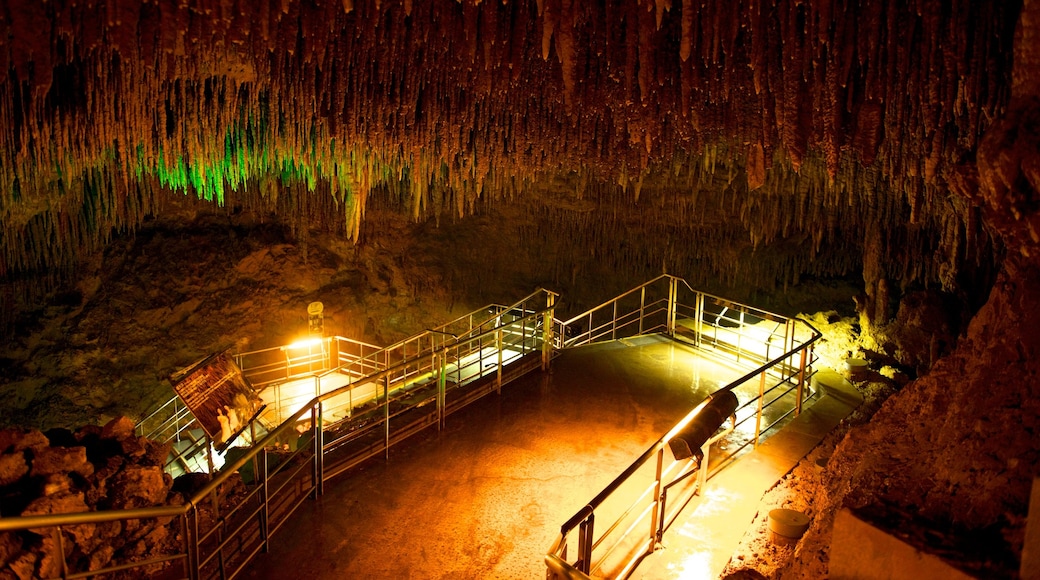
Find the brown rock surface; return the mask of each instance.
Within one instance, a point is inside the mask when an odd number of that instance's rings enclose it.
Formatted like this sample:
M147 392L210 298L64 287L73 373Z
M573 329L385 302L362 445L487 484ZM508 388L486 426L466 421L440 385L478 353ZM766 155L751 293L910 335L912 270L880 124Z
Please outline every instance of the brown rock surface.
M166 505L168 500L183 500L183 496L171 493L172 481L162 470L168 447L136 436L133 431L133 423L124 417L111 420L107 426L78 429L75 433L58 430L49 433L58 442L79 442L76 446L42 446L47 439L41 432L16 429L0 430L0 442L5 442L6 451L0 454L0 493L5 517L79 513L102 510ZM148 558L172 551L177 540L176 522L160 519L65 526L62 531L68 564L74 569L92 570L122 562ZM62 574L54 528L34 528L0 535L0 578L56 577ZM127 573L129 578L163 571L163 565ZM131 454L123 455L125 449L131 450Z

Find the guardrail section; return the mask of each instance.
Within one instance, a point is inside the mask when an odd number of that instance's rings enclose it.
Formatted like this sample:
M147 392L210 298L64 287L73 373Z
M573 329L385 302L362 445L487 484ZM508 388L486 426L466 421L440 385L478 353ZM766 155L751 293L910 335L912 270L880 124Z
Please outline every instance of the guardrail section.
M709 396L652 445L607 486L561 526L561 532L545 556L548 579L604 577L627 578L642 559L656 548L665 532L694 497L702 491L709 476L749 446L757 446L763 433L793 414L799 414L810 390L805 388L813 372L813 345L821 334L805 321L787 318L690 289L684 280L666 274L582 314L558 323L559 345L574 346L657 332L667 334L750 371ZM712 453L712 444L724 438L737 445L728 445L726 453ZM687 449L687 453L666 453L664 448ZM692 424L700 435L688 436ZM718 401L729 399L720 413Z

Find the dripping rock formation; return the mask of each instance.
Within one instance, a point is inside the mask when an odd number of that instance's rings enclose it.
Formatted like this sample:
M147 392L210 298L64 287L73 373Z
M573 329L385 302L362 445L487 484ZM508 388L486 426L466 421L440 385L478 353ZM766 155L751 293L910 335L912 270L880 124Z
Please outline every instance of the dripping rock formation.
M799 578L826 573L828 523L844 504L877 502L926 513L929 520L988 536L1016 557L1021 553L1030 484L1040 470L1040 340L1040 2L951 0L605 1L114 0L0 0L0 387L4 424L52 429L142 414L169 395L168 373L222 346L261 348L286 343L303 324L306 303L322 299L335 330L384 344L470 308L524 294L539 285L562 292L576 312L665 270L707 290L790 312L855 307L864 346L916 379L890 398L867 425L855 428L837 446L818 520L798 549L820 557L795 558L780 574Z

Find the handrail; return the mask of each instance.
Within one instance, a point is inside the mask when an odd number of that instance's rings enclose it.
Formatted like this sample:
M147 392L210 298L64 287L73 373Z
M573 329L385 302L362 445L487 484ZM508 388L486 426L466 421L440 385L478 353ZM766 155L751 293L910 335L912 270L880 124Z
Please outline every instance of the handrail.
M180 518L185 543L177 553L146 561L116 565L92 573L110 572L163 561L181 560L185 562L185 574L193 579L199 577L201 566L216 565L213 557L200 555L201 544L214 537L194 530L189 520L201 506L217 505L216 497L232 475L248 465L266 465L267 450L290 434L295 434L295 424L310 414L311 420L311 435L315 448L307 455L316 462L309 486L312 494L320 492L323 475L320 471L321 456L323 452L321 411L322 403L347 389L349 385L314 397L288 418L264 436L239 458L226 464L220 473L180 505L132 509L0 518L0 532L35 528L72 526L81 524L152 518ZM527 315L487 330L452 340L434 348L433 354L444 355L468 343L499 334L504 328L521 326L547 315L551 318L554 307L551 299L547 307L536 310L525 308ZM426 351L366 375L365 380L377 381L390 376L421 359L429 358L430 353ZM216 551L224 550L226 539L217 543ZM196 527L199 519L196 513L193 520ZM267 479L259 484L266 489ZM223 558L219 558L220 566L224 567ZM266 529L272 522L262 524Z
M664 532L694 495L700 493L708 476L708 448L720 435L711 438L703 445L700 466L678 470L678 475L671 479L676 461L664 468L664 446L694 418L709 400L721 393L733 391L760 376L759 396L739 407L738 412L757 402L754 444L758 445L766 375L776 369L780 369L781 383L794 384L786 392L797 389L797 403L792 412L800 412L803 399L803 386L811 370L813 345L822 334L806 320L792 319L693 290L683 279L665 274L565 321L556 323L563 337L568 326L586 319L591 322L596 311L612 308L611 321L601 326L613 325L611 334L616 334L618 320L627 317L634 319L624 324L639 322L639 335L643 333L648 305L645 288L663 279L669 279L669 295L667 301L667 333L675 338L677 314L681 306L676 287L680 281L696 297L694 339L696 344L704 346L706 328L715 328L724 317L724 311L712 322L705 320L705 299L739 309L739 319L728 319L736 323L736 346L728 345L720 352L729 352L745 359L763 356L742 349L741 340L747 325L744 312L759 318L780 322L766 337L764 362L716 391L649 447L561 526L560 534L545 556L548 579L586 578L604 565L604 559L633 532L638 546L634 555L618 563L619 572L616 577L623 578L632 572L640 559L652 551ZM627 508L619 508L621 514L598 539L594 534L596 511L638 472L656 457L656 477L651 496L644 494ZM665 501L667 491L697 470L701 472L699 480L669 521ZM594 552L610 534L619 529L625 529L599 561L594 561ZM774 357L769 352L769 343L782 324L784 328L782 352ZM633 296L640 292L638 311L619 313L619 305L623 299ZM580 528L576 557L571 563L567 559L568 536ZM638 540L642 532L635 532L640 521L648 516L650 533ZM600 329L591 327L580 337L594 343ZM640 514L626 529L619 525L634 513ZM633 509L648 497L651 502L641 511ZM649 315L661 316L661 309L653 306ZM803 327L809 334L800 338L796 327ZM738 423L734 414L729 432L737 428ZM800 355L800 363L796 370L791 361ZM746 443L731 453L736 453L750 443ZM715 332L715 346L721 346ZM649 305L657 304L660 300L650 300ZM780 399L781 393L770 404Z
M560 322L560 325L567 326L585 317L591 312L596 311L629 296L642 289L649 286L662 279L679 279L671 274L662 274L636 287L602 303L599 305L589 309L585 312L574 316L568 320Z

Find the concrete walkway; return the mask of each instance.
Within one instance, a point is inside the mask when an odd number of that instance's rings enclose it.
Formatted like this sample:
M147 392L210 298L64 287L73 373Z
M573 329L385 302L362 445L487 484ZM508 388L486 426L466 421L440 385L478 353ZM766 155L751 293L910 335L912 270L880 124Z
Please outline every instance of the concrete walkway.
M324 497L304 503L299 512L272 537L272 552L258 556L243 573L247 578L544 578L544 557L564 522L709 393L745 373L696 355L688 346L662 337L648 337L563 351L549 374L535 373L505 387L500 396L491 395L448 419L445 431L430 431L391 451L390 461L377 461L327 484ZM674 524L665 537L666 548L646 560L635 575L646 578L686 577L677 566L708 552L712 570L721 569L747 526L732 523L753 517L759 497L852 408L846 404L831 409L833 397L824 397L783 432L709 481L707 498L734 493L750 478L756 482L732 502L713 502L687 508L694 518L730 504L726 536L681 533L687 529L715 531L715 525L694 520ZM686 537L697 538L700 543L687 543Z

